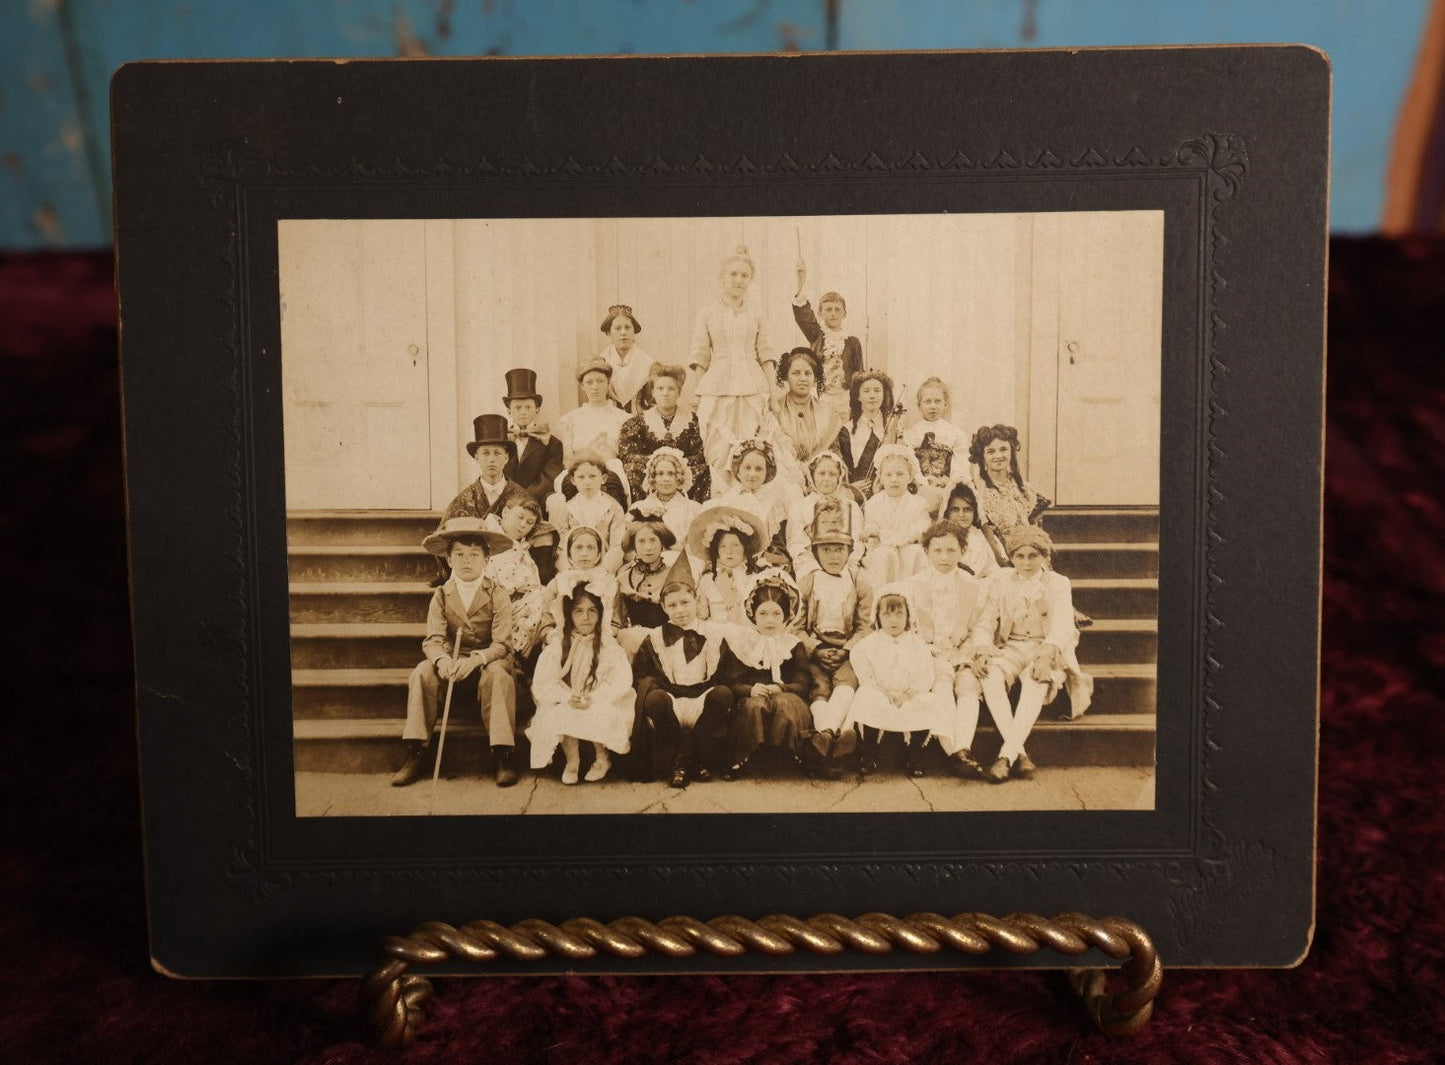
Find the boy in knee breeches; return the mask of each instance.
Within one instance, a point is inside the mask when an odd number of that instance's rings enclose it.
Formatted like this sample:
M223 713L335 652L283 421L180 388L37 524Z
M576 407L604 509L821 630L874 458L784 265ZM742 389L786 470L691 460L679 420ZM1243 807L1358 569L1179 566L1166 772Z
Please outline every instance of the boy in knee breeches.
M833 777L842 775L841 761L856 749L856 734L849 726L849 711L859 681L849 661L849 651L871 630L872 596L868 577L847 565L854 545L848 511L836 500L819 500L810 533L811 549L819 567L804 574L799 582L801 635L813 673L814 700L811 706L814 730L804 751L810 772Z
M929 567L905 581L917 608L919 633L933 650L942 679L952 690L953 712L945 716L946 726L933 733L955 772L967 776L981 776L982 769L972 754L982 691L974 666L977 650L972 637L983 603L983 584L960 565L968 538L967 528L945 519L929 526L921 541Z
M402 737L407 749L406 761L392 780L394 786L407 786L424 776L433 733L448 683L453 685L452 706L455 711L473 701L479 706L496 762L496 783L505 788L517 780L513 759L516 701L513 661L509 644L512 610L507 590L484 574L490 553L512 546L507 536L489 530L481 518L459 517L448 520L422 543L428 551L447 558L452 571L446 582L434 591L428 612L427 632L422 644L424 658L409 676L406 721Z

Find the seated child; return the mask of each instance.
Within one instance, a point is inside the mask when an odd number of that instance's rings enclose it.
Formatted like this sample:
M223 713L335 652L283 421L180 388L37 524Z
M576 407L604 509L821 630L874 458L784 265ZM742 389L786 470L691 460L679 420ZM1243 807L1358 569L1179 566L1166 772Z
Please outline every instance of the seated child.
M942 518L957 524L966 531L966 540L960 565L976 577L985 578L998 567L992 548L983 530L973 487L964 482L957 482L949 490L944 502Z
M1060 687L1067 687L1073 717L1083 713L1091 701L1093 680L1080 669L1075 652L1078 636L1068 579L1047 568L1054 548L1049 535L1037 526L1021 525L1009 531L1005 541L1011 566L998 570L986 581L983 606L974 631L975 658L973 671L982 678L983 697L1003 741L998 758L986 773L990 782L1002 784L1011 774L1022 779L1031 776L1035 768L1024 747L1043 706L1055 697ZM1011 707L1007 690L1016 680L1020 686L1017 704Z
M857 748L849 714L859 680L849 662L849 651L870 631L872 611L871 585L866 575L847 565L855 547L845 505L837 499L825 499L817 505L810 532L814 565L798 580L801 600L798 616L801 638L808 653L814 687L811 709L815 732L808 739L814 754L805 755L811 773L837 779L841 774L843 761Z
M885 732L897 732L906 735L905 764L909 776L925 776L924 751L930 732L947 732L951 715L948 696L949 680L916 628L917 613L906 585L892 584L879 590L874 613L875 630L857 643L850 652L850 660L859 682L850 713L861 734L860 776L865 778L877 772L879 747Z
M734 708L726 735L724 780L738 779L756 748L766 744L787 750L799 764L803 764L804 737L813 731L809 708L813 687L807 652L797 632L789 628L799 605L799 591L784 571L775 569L757 574L744 602L749 624L730 631L719 672L732 691Z
M821 294L816 317L803 292L806 281L806 266L800 258L797 268L797 289L792 303L795 322L817 355L822 366L821 397L843 417L848 417L849 401L849 386L854 375L863 369L863 355L861 343L856 336L849 335L844 327L846 316L846 302L839 293L831 291Z
M524 488L540 507L544 505L563 466L563 447L560 439L551 434L549 427L538 420L542 399L536 388L536 372L527 368L517 368L505 372L507 391L503 398L509 417L508 431L515 441L513 454L509 457L504 470L506 478Z
M862 510L846 482L846 470L841 457L834 451L824 451L812 459L807 470L814 490L805 496L789 511L786 523L786 542L795 578L800 581L806 573L817 568L810 540L818 504L821 500L837 500L847 513L847 528L860 530L864 527ZM848 567L855 572L862 561L863 545L860 539L853 547L848 560Z
M684 788L690 780L707 782L721 764L723 739L733 704L733 693L719 678L720 659L726 644L716 628L696 619L696 594L688 584L674 581L663 588L662 602L669 621L645 637L633 662L636 713L633 746L639 765L639 777L648 780L667 773L671 787Z
M507 593L512 607L512 625L508 641L512 652L525 661L533 650L542 616L542 582L535 562L530 551L529 538L540 521L541 507L529 494L515 493L506 499L500 516L492 514L483 519L486 527L507 537L508 547L491 555L486 575Z
M729 466L733 482L731 487L714 497L709 504L715 506L730 506L753 516L761 538L760 552L772 551L786 515L787 489L778 482L777 450L769 442L760 438L750 438L740 442L730 451ZM778 558L758 559L760 565L788 565L784 548L781 543L777 544Z
M484 414L473 419L475 439L465 446L477 465L478 477L460 490L443 512L438 528L452 518L465 517L481 519L490 514L499 515L507 498L526 489L506 476L506 469L515 461L516 444L509 435L507 419L502 415ZM555 539L550 526L542 525L535 530L531 538L533 557L545 582L552 568L550 557ZM445 557L437 557L438 576L431 584L435 587L444 583L448 575Z
M911 484L916 487L920 478L916 460L911 450L902 445L880 446L874 461L882 489L863 504L866 550L863 565L876 585L893 582L907 577L925 566L918 542L931 521L926 499L909 490Z
M578 525L567 531L559 550L562 555L557 576L544 587L542 595L542 615L536 639L538 645L554 636L565 620L561 604L562 593L580 578L586 579L605 591L610 605L610 624L615 628L621 625L620 599L615 578L601 566L602 539L597 530L585 525Z
M926 379L917 391L917 403L921 418L903 431L903 443L914 450L924 479L919 491L928 502L930 513L939 516L945 492L951 482L967 472L965 465L970 439L968 434L945 419L952 400L948 387L940 378L934 376Z
M935 730L934 736L958 773L979 776L983 771L971 753L978 720L981 695L980 683L972 670L975 648L971 639L982 605L982 582L965 571L960 562L967 533L964 527L947 520L932 524L921 540L930 567L905 581L916 607L919 633L932 648L951 691L953 712L946 727Z
M661 604L661 591L669 579L669 574L678 557L678 552L670 549L676 544L671 529L659 519L629 521L623 545L632 560L623 564L617 576L622 608L625 616L617 638L630 658L634 656L643 639L650 630L660 627L666 620L666 614Z
M710 506L699 514L689 534L689 547L703 559L704 568L696 587L696 612L699 619L728 624L745 624L744 595L751 576L760 570L753 560L761 543L754 516L727 506Z
M692 522L703 505L688 496L692 486L693 473L683 453L673 447L660 447L651 453L647 460L641 484L644 494L630 509L627 516L634 520L660 520L665 523L678 543L685 541Z
M490 553L512 546L506 536L487 530L481 517L452 518L422 542L430 553L447 556L451 569L450 577L432 595L422 648L424 659L409 676L406 720L402 737L407 749L405 762L390 782L396 787L409 786L425 774L432 733L441 709L442 689L449 683L454 684L453 705L463 706L469 698L478 701L496 763L496 784L505 788L517 782L513 760L516 696L510 647L511 605L506 591L487 577L485 572Z
M610 751L623 755L629 751L635 701L630 663L612 635L605 590L584 579L577 579L562 597L564 621L561 638L550 642L542 651L532 676L532 691L537 713L526 732L531 744L531 768L542 769L549 765L559 744L566 758L560 779L565 786L579 783L580 741L590 741L594 757L584 779L589 782L602 781L611 767Z
M615 574L623 561L622 540L625 524L624 510L616 500L602 491L606 468L598 457L589 453L575 458L568 468L568 474L578 491L568 500L559 492L548 497L548 519L562 537L574 526L587 526L597 530L603 539L604 546L601 564L610 573ZM559 557L558 570L563 567Z

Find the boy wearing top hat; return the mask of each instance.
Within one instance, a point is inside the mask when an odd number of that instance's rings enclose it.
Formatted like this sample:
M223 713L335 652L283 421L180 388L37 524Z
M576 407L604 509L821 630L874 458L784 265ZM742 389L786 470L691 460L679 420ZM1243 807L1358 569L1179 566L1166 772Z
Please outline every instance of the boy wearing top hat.
M451 519L460 517L483 518L491 514L501 518L508 496L528 490L507 475L508 468L516 463L517 445L509 431L507 418L501 415L485 414L474 418L474 440L466 445L468 453L477 462L479 477L462 489L446 508L439 528ZM539 522L530 535L530 552L544 584L555 575L554 545L556 532L544 522ZM445 569L444 560L440 568Z
M505 477L524 488L545 509L546 500L563 465L563 449L561 440L551 434L549 427L538 420L542 399L536 388L536 372L527 368L514 368L505 373L507 390L503 400L510 418L508 433L514 444L514 451L503 468Z
M496 784L505 788L517 783L513 757L516 716L516 689L509 643L512 609L507 590L484 575L490 555L511 546L507 536L490 531L479 517L456 517L447 520L422 542L425 550L448 559L452 575L434 592L429 606L426 635L422 643L424 659L409 676L406 721L402 737L408 749L405 763L393 778L393 786L407 786L424 776L432 733L441 710L443 692L449 683L453 685L453 706L464 705L468 698L477 700L496 763Z

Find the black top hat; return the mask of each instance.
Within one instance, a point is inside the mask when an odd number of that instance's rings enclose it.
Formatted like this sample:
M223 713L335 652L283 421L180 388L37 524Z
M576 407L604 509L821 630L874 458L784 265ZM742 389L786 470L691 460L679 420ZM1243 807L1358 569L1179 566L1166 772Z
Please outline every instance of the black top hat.
M474 458L478 449L481 445L494 445L504 447L514 457L516 453L515 443L508 434L508 420L504 415L486 414L474 417L474 440L466 445L467 453Z
M507 391L503 398L505 403L520 399L535 399L540 407L542 398L536 389L536 374L534 370L526 368L515 368L507 371L505 375Z

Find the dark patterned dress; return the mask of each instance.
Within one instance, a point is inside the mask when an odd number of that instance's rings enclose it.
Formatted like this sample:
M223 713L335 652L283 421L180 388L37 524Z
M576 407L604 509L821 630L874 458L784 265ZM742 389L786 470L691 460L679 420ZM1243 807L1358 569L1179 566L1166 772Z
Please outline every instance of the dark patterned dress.
M640 499L644 496L643 481L649 456L659 447L670 446L682 452L692 473L693 483L688 493L689 497L700 502L710 497L710 470L704 453L703 442L696 415L677 411L670 422L664 420L655 406L629 418L620 428L617 451L629 480L633 499Z

